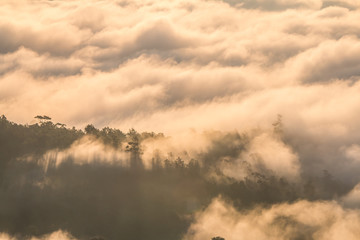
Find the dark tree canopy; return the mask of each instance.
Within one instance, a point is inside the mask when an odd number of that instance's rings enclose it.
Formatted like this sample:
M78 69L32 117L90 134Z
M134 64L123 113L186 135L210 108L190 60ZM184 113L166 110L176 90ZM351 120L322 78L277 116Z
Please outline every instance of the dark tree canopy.
M48 116L44 115L40 116L42 115L38 115L33 118L35 118L41 120L50 120L52 119Z
M214 237L210 240L226 240L224 238L217 236L218 237Z

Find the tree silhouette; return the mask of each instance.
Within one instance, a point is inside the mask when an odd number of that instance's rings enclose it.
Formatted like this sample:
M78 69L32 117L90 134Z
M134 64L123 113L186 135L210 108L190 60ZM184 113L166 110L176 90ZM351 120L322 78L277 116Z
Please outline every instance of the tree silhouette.
M51 121L51 117L44 115L40 116L42 115L38 115L33 118L35 118L39 120L41 124L43 124L47 122L50 122Z
M141 159L140 156L142 153L142 151L140 145L140 134L133 129L128 130L130 131L127 134L128 140L128 144L126 147L125 151L130 152L130 165L131 169L141 169L143 168L143 164Z
M96 135L94 136L98 135L99 132L100 131L91 124L88 124L85 128L85 133L87 134Z
M210 240L226 240L224 238L217 236L218 237L214 237Z

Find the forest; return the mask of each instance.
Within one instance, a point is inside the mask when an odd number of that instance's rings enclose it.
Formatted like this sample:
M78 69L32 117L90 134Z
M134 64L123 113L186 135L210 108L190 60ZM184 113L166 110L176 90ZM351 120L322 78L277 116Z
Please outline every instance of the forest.
M236 132L223 132L212 142L209 148L188 161L169 152L165 159L155 152L151 160L151 166L145 166L143 158L143 142L149 139L159 139L168 137L161 133L145 132L140 133L133 129L124 131L107 127L99 129L90 124L83 129L68 128L63 124L52 122L49 116L36 116L37 123L29 125L18 124L10 121L3 115L0 120L0 232L6 232L21 239L30 236L40 236L59 230L70 232L76 239L120 239L137 240L182 239L197 213L209 205L214 198L219 197L227 202L231 202L239 212L257 206L267 207L277 203L293 203L301 199L306 199L310 201L332 199L348 192L352 187L336 179L326 169L319 177L304 177L298 182L293 182L273 174L254 171L249 162L243 161L241 166L248 174L241 180L230 177L223 173L219 167L222 160L231 161L248 147L249 141L247 135ZM60 152L70 147L83 138L90 138L124 155L114 155L112 161L102 161L102 155L93 156L91 161L78 162L75 156L66 155L60 163L57 155L46 155L50 150ZM279 124L274 124L274 131L279 131ZM215 235L213 239L223 239Z

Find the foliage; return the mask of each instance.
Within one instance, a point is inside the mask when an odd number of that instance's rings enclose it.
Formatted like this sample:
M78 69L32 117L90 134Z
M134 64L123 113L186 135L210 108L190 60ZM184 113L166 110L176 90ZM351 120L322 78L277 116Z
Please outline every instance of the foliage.
M213 238L211 239L213 240L226 240L223 238L218 236Z

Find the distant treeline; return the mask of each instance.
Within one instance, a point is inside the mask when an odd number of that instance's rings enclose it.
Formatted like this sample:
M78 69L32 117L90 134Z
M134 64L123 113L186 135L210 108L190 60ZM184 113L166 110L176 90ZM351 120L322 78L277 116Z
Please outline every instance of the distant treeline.
M324 199L343 194L346 188L328 173L313 179L304 179L301 184L291 183L284 179L255 172L251 172L241 181L224 176L218 166L218 162L225 157L229 159L235 158L246 146L248 142L245 135L234 133L225 133L213 142L213 146L190 161L184 162L179 156L172 159L159 159L154 157L151 168L143 168L141 141L150 138L163 138L164 134L148 133L139 133L132 129L125 133L119 130L106 127L100 130L89 124L84 130L68 128L63 124L54 124L48 116L37 116L38 124L24 125L14 123L1 116L0 121L0 231L21 237L38 236L61 229L68 231L78 239L89 239L95 236L100 236L104 239L151 240L181 239L193 219L193 213L206 207L214 197L221 196L232 203L239 209L246 209L257 204L266 205L285 201L289 202L304 198L309 199ZM129 152L130 167L96 161L77 165L73 159L69 159L56 166L46 169L35 160L50 149L65 149L86 135L91 135L105 144ZM29 155L34 161L20 160Z
M105 144L110 145L116 148L120 147L124 147L123 143L131 143L134 141L141 141L147 138L154 138L165 137L162 133L157 134L153 132L147 132L139 133L132 129L125 133L118 129L106 127L100 130L90 124L86 126L84 130L74 128L66 128L66 125L61 123L53 123L50 117L46 116L37 116L34 118L39 119L39 122L31 125L25 125L17 124L8 120L3 114L0 118L0 158L2 162L8 160L28 154L43 154L47 151L53 149L64 149L70 146L74 141L79 139L86 134L92 135L101 140Z

